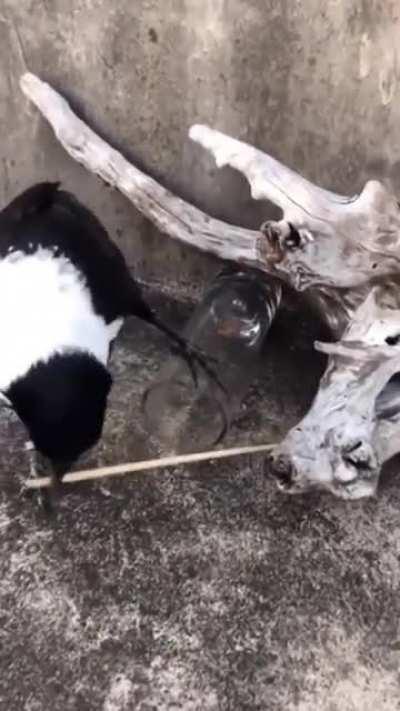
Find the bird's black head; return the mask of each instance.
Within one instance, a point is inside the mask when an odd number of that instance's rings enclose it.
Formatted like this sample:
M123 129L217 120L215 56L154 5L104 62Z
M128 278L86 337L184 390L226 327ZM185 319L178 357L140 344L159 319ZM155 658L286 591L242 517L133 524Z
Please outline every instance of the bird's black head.
M95 444L101 436L108 395L111 387L112 379L106 368L93 357L83 352L69 352L62 354L56 354L46 362L41 362L32 367L27 374L13 383L6 394L16 412L28 430L32 441L39 452L51 460L56 476L61 477L81 454Z

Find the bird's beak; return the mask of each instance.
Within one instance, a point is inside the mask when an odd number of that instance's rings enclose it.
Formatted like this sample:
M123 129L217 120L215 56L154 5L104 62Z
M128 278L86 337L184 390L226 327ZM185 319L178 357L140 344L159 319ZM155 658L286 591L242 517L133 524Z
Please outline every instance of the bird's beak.
M55 482L60 483L66 473L70 470L74 463L74 459L63 459L51 460L52 473L54 478Z

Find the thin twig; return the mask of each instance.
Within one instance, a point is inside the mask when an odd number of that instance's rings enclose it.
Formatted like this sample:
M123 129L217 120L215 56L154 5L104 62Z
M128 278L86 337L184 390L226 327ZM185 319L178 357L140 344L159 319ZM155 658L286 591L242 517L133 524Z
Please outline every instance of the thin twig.
M72 483L92 480L134 472L139 472L152 469L175 466L182 464L239 456L240 455L266 452L272 449L276 445L270 444L259 445L239 447L229 449L210 451L165 457L164 458L147 460L97 468L95 469L78 471L67 474L63 479L63 483ZM25 487L29 489L35 489L49 487L52 481L50 477L44 477L42 478L31 478L26 481Z

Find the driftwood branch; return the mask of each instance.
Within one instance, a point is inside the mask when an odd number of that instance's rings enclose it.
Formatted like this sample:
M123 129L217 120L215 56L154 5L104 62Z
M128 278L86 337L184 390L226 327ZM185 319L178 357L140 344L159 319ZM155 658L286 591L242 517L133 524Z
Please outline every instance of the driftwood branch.
M356 308L366 296L371 281L378 282L388 278L397 280L400 269L400 220L397 200L379 182L369 182L359 196L347 197L319 188L262 151L205 126L193 126L190 132L191 137L214 155L219 166L229 165L246 175L255 199L269 199L283 210L283 220L262 225L259 232L245 229L216 220L171 193L131 164L78 118L63 97L35 75L28 73L21 78L21 88L52 126L59 141L74 159L118 189L165 234L186 244L222 258L262 270L280 278L299 290L308 289L308 294L336 335L340 336Z
M203 125L194 125L190 130L189 135L192 140L198 143L213 154L218 169L227 165L241 172L247 179L250 185L252 197L256 200L262 199L269 200L279 207L291 219L308 213L312 214L317 211L326 219L332 219L333 215L332 210L334 204L341 204L349 202L351 198L335 194L315 186L304 178L272 157L254 147L233 138L227 135Z
M272 467L282 487L290 493L297 493L314 487L326 489L343 498L357 498L373 495L376 490L381 469L385 462L400 451L400 301L398 290L391 291L384 287L375 287L358 310L339 343L316 344L317 348L329 356L327 368L312 406L302 421L290 431L282 443L275 448L272 457Z
M258 246L262 239L259 233L228 224L213 218L171 193L155 181L128 162L121 153L114 149L78 118L64 98L49 85L30 73L26 73L20 80L21 90L35 105L52 126L56 136L67 152L77 161L90 171L98 175L105 181L116 188L129 199L137 209L154 223L160 231L186 244L225 259L230 260L253 267L259 268L264 267Z
M398 200L384 185L377 181L369 181L359 195L347 197L317 187L267 154L208 127L196 125L191 128L190 136L213 154L218 166L229 165L243 173L250 185L253 197L257 199L269 199L282 209L283 219L277 222L267 222L261 227L266 239L263 251L265 262L274 264L276 272L300 290L312 287L348 289L383 280L400 273L400 212Z

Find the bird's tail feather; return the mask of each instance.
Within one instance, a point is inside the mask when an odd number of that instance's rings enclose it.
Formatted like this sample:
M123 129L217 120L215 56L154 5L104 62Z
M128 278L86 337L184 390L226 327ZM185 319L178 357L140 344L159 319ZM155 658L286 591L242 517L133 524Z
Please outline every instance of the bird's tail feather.
M198 377L196 365L205 372L207 376L211 379L224 394L226 394L226 390L212 366L212 364L216 360L209 354L207 354L171 329L167 326L151 311L146 320L167 336L172 344L172 349L173 353L183 358L188 366L196 388L198 384ZM223 411L224 424L223 433L227 432L228 424L227 414Z

